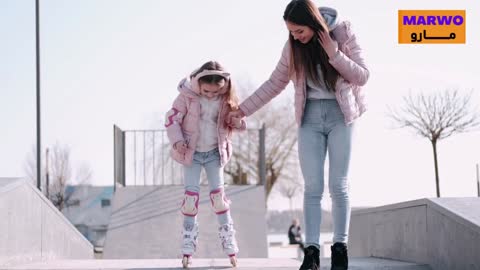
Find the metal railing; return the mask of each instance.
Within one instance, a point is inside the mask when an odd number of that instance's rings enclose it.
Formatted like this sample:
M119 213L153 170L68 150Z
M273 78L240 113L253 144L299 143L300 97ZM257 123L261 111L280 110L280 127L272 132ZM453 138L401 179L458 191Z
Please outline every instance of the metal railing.
M170 156L170 151L171 147L165 130L122 130L114 124L114 186L163 185L179 185L183 184L183 172L182 165L174 161ZM232 142L233 146L233 153L232 158L228 164L224 167L225 175L225 183L230 184L265 184L265 126L259 129L248 129L244 132L234 134ZM203 185L207 181L203 172L201 182Z

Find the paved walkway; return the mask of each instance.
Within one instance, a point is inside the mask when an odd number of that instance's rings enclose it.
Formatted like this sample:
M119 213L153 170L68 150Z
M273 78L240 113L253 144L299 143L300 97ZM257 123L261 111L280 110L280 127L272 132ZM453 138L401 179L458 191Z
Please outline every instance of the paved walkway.
M159 259L157 260L77 260L55 261L36 263L14 267L10 267L7 269L18 269L29 270L34 269L43 270L48 269L57 270L61 269L66 270L91 270L95 269L116 270L126 270L181 269L181 259ZM427 266L422 266L417 264L371 258L352 258L349 269L356 270L432 270ZM261 269L296 270L300 267L300 261L293 259L257 259L239 258L239 265L236 269L246 269L250 270ZM191 269L231 269L228 259L195 259ZM324 270L330 269L330 264L329 259L322 259L321 264L321 269Z

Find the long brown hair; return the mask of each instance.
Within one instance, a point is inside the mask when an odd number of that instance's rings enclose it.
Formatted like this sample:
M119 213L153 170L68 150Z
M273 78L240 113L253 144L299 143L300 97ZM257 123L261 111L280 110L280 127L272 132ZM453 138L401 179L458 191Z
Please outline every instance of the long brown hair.
M227 92L225 93L227 100L227 102L232 110L238 110L239 104L239 100L236 94L235 88L232 83L230 77L227 79L220 75L205 75L198 79L199 84L205 83L212 84L220 85L223 79L225 82L225 87L227 87ZM191 79L203 71L206 70L226 71L218 62L214 61L209 61L204 64L197 70L190 75Z
M294 39L291 33L289 35L289 40L291 47L291 63L289 71L291 75L294 73L299 74L304 73L306 77L317 83L321 82L316 66L320 65L325 84L330 91L335 91L335 85L338 79L339 75L338 71L330 64L328 56L319 41L318 31L329 31L326 23L315 4L310 0L292 0L287 6L284 12L283 19L287 21L298 25L310 27L314 32L312 39L306 45Z

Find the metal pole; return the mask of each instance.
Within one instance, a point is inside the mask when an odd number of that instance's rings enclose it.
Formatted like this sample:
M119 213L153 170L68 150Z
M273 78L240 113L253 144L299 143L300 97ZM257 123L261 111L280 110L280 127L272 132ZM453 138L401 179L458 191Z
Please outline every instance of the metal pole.
M144 131L143 134L143 173L144 187L146 184L146 131Z
M476 170L477 182L477 194L479 198L480 196L480 172L479 165L477 162L476 166Z
M162 163L162 185L165 185L165 166L164 149L165 149L164 146L165 141L164 137L164 133L162 130L161 135L162 133L161 147L162 153L161 151Z
M136 148L136 131L134 131L134 186L136 186L136 155L137 157Z
M172 182L168 184L174 184L175 175L174 170L174 161L172 158L170 163L171 165L171 176L170 180Z
M259 170L260 184L265 186L266 188L266 162L265 157L266 159L265 140L265 124L261 124L263 125L259 131Z
M126 149L126 141L125 143L126 136L126 132L119 129L121 136L121 153L120 151L121 159L121 182L123 187L126 187L126 153L125 155Z
M153 158L152 165L153 163L152 170L153 173L152 178L152 184L155 185L155 179L156 175L155 170L155 131L152 131L152 154Z
M41 119L40 110L41 106L40 99L41 101L40 90L40 42L39 5L39 0L35 0L35 14L36 36L36 125L37 131L36 129L37 140L36 144L37 168L37 188L41 191Z
M247 130L246 134L247 138L247 145L248 159L250 162L251 158L251 147L250 132ZM248 174L248 170L247 168L247 172ZM248 182L250 182L249 180Z
M116 125L113 125L113 139L114 145L113 149L114 161L114 170L113 189L115 193L116 191L116 186L118 175L118 171L117 164L118 166L117 151L117 134Z
M49 200L49 150L47 147L46 152L46 186L45 188L46 192L46 196Z

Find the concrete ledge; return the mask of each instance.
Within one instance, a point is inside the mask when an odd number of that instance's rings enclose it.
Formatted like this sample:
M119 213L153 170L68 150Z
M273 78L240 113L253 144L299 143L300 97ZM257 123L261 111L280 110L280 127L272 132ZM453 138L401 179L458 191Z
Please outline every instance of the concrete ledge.
M463 269L480 269L480 222L480 198L436 198L434 199L423 199L384 206L354 211L351 218L349 248L352 256L370 256L429 264L434 269L438 270Z
M55 207L51 202L28 181L21 179L8 179L2 178L0 181L0 232L0 266L9 266L23 263L54 259L88 259L93 258L93 247L63 215Z
M360 215L364 214L375 213L383 211L396 210L404 208L408 208L420 206L425 205L428 203L428 199L419 199L417 200L409 201L393 204L375 207L356 210L352 212L352 216L355 215Z
M20 178L0 178L0 193L4 193L16 188L24 184L22 179Z
M450 218L459 223L480 234L480 198L474 197L468 198L437 198L429 199L429 207Z

